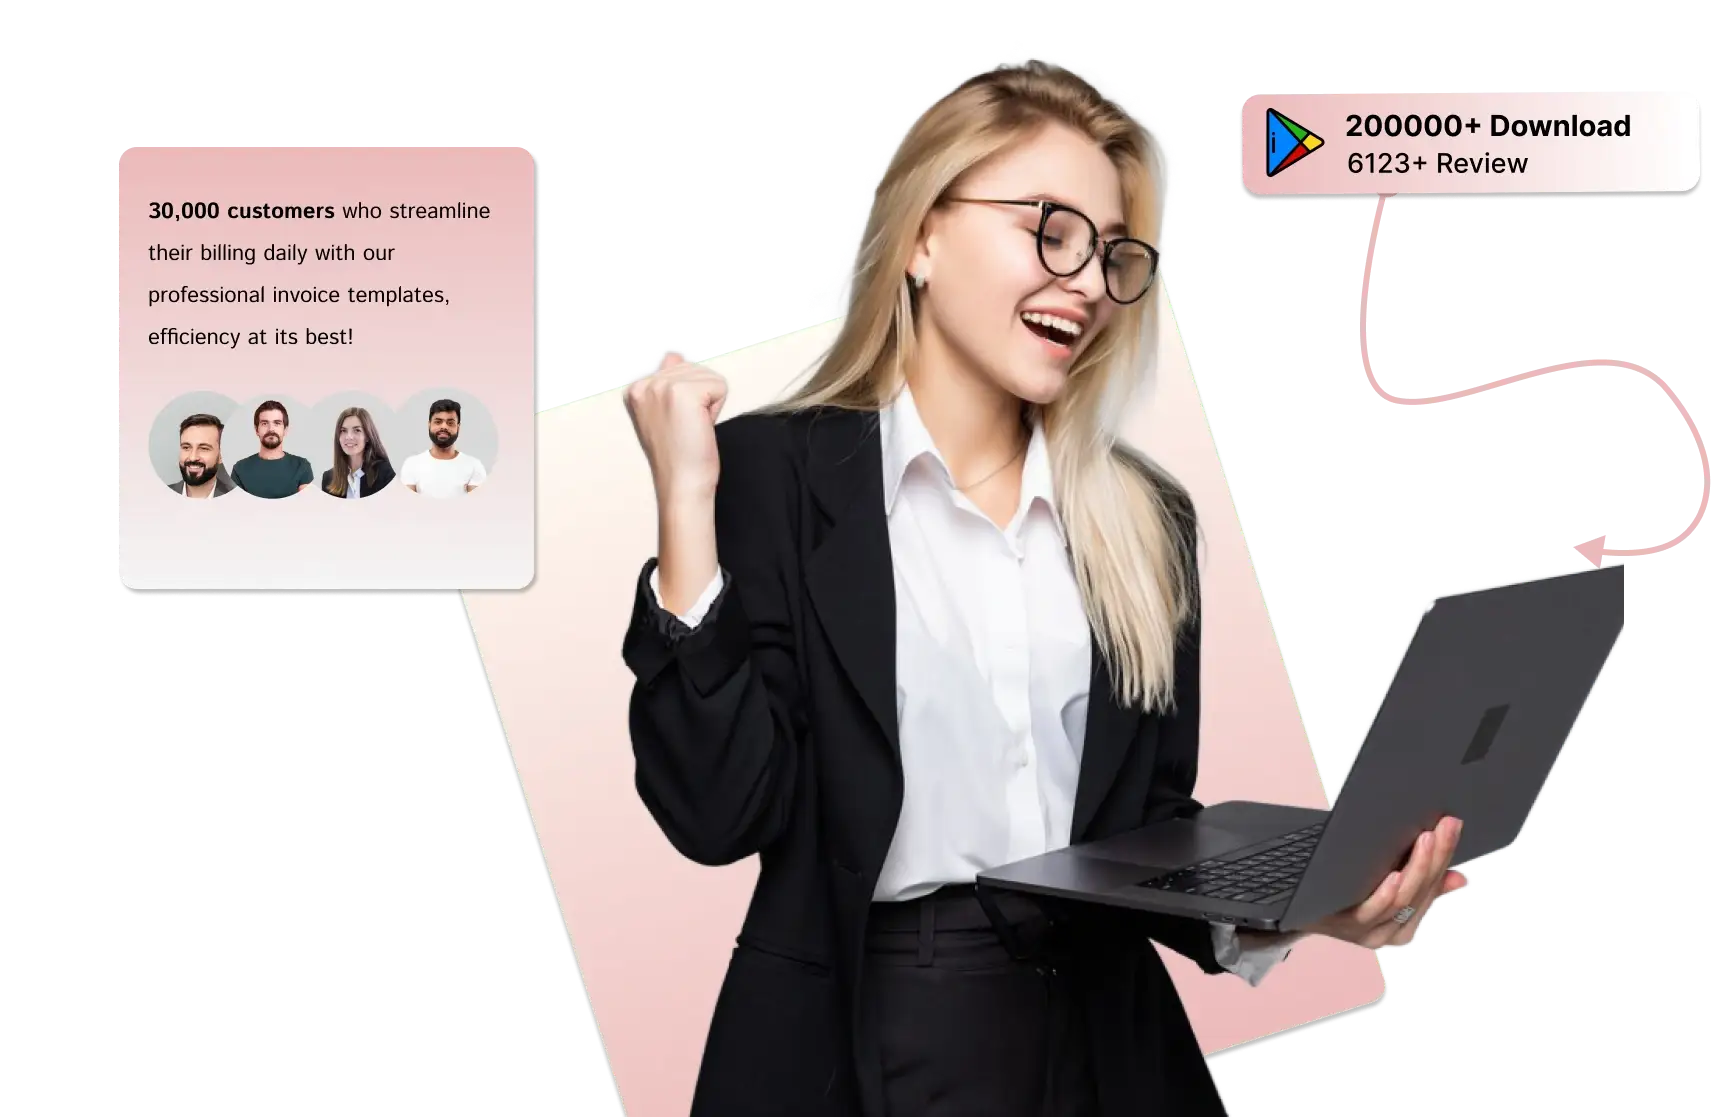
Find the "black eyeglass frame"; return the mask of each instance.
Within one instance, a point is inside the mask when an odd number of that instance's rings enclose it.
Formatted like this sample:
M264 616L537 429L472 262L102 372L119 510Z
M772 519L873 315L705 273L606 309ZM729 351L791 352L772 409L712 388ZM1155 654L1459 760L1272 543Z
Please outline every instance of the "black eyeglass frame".
M1040 219L1036 237L1038 259L1046 271L1057 278L1068 278L1078 274L1090 264L1095 256L1100 257L1107 296L1120 305L1130 305L1140 300L1150 289L1157 275L1159 252L1154 246L1136 238L1126 236L1103 241L1096 225L1087 215L1072 206L1046 199L994 199L959 197L947 197L945 202L1040 207ZM1066 272L1059 271L1050 265L1046 258L1044 241L1046 228L1052 214L1058 211L1070 213L1082 220L1090 232L1089 250L1078 266ZM1120 298L1111 288L1108 269L1111 254L1118 244L1129 243L1142 247L1148 252L1151 264L1145 284L1139 293L1128 299Z

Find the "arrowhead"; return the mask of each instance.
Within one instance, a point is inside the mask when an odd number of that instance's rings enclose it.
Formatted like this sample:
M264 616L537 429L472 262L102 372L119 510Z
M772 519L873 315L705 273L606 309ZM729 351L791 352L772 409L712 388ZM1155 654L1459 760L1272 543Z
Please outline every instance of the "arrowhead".
M1572 553L1578 556L1578 560L1586 565L1604 565L1609 559L1609 533L1604 533L1593 536L1580 536L1572 542Z

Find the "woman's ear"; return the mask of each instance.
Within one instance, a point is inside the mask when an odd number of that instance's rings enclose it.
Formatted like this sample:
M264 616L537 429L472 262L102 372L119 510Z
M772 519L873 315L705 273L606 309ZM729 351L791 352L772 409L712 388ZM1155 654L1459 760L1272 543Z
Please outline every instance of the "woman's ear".
M931 274L937 237L930 217L926 217L921 228L906 268L906 275L913 283L915 288L921 289L928 284Z
M927 283L930 270L929 254L921 248L912 253L911 260L906 269L906 274L915 288L922 289Z

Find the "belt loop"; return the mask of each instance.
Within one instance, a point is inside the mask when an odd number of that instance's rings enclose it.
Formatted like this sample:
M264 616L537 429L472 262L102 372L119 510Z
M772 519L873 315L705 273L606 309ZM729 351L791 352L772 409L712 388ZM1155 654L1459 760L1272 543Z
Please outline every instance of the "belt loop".
M1023 962L1032 960L1032 954L1026 947L1020 935L1001 910L994 889L981 885L975 890L978 899L1003 946L1014 960Z
M934 964L936 919L936 896L928 895L919 900L919 941L918 966L929 967Z

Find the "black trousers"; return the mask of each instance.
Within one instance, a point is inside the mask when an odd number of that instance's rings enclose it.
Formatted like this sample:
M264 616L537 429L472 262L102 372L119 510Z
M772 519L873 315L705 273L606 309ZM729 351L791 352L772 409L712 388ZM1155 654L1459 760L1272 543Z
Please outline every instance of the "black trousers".
M1000 910L1012 926L1013 951L997 932L971 886L951 886L920 900L872 906L867 936L863 996L864 1022L879 1060L888 1117L1096 1117L1097 1105L1081 1012L1066 970L1067 942L1030 902L1003 896Z

